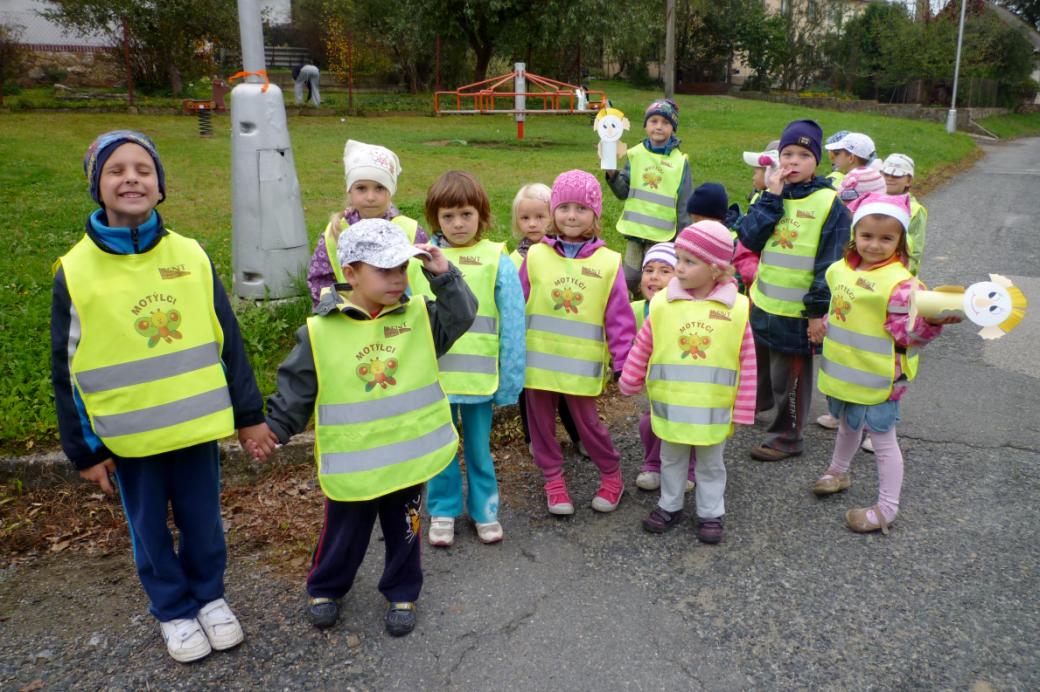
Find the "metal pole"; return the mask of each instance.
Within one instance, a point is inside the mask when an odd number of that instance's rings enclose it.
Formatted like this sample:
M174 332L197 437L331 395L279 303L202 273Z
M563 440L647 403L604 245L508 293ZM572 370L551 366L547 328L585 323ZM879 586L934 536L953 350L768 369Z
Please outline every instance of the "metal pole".
M515 94L514 101L514 109L518 112L516 113L517 131L517 140L523 139L524 133L524 111L526 107L526 88L525 63L515 63L514 71L515 69L514 90Z
M264 71L266 67L261 16L256 0L239 0L238 5L243 70L249 72ZM252 75L245 78L246 83L263 83L263 78Z
M951 100L951 107L948 113L946 128L947 133L953 134L956 130L956 104L959 75L959 66L960 62L966 10L967 0L961 0L960 14L954 73L953 90Z
M435 91L439 91L441 88L441 36L437 34L435 44Z
M666 33L664 74L663 76L665 97L670 98L674 97L675 75L675 0L666 0Z

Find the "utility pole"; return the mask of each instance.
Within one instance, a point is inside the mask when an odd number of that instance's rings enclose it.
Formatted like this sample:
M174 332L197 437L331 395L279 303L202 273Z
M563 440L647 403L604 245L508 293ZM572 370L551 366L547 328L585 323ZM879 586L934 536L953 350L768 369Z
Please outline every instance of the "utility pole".
M666 0L666 28L665 55L663 76L665 97L669 98L674 97L675 79L675 0Z
M959 74L959 66L960 62L966 10L967 0L961 0L960 16L957 42L953 88L951 99L951 107L948 113L946 126L946 130L949 134L953 134L956 130L956 104Z

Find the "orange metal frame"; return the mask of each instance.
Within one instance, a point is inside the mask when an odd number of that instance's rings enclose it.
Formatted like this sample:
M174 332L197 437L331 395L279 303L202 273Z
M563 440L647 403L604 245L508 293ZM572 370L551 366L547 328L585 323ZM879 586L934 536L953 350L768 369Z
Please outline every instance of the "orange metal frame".
M463 86L453 91L437 91L434 95L434 109L437 114L568 114L595 112L607 102L605 93L598 90L587 90L588 101L585 111L577 111L575 91L579 86L525 72L525 79L529 90L524 93L525 99L541 106L520 111L515 108L515 97L519 94L514 91L497 91L506 84L511 89L517 75L515 71L510 73ZM508 108L498 108L495 103L501 100L507 100ZM448 101L449 107L442 105L442 99ZM454 109L449 108L453 100Z

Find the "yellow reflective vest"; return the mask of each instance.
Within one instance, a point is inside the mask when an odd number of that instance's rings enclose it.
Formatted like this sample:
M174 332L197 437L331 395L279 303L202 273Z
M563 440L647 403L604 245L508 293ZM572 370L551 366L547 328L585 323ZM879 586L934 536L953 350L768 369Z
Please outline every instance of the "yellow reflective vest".
M823 226L830 212L836 193L833 189L820 189L801 199L783 199L784 214L775 227L772 235L761 252L756 278L751 288L750 297L754 304L769 313L789 317L802 317L805 296L815 278L814 267Z
M339 312L308 318L307 324L318 384L314 454L321 488L328 498L345 502L367 500L427 481L446 467L457 452L458 436L451 419L449 404L437 378L436 355L427 308L422 297L406 302L401 309L367 320L356 320Z
M459 268L467 284L478 300L477 314L472 326L438 361L441 385L446 393L462 395L491 395L498 389L499 379L498 365L500 324L498 307L495 298L495 287L500 260L503 255L504 244L483 239L470 247L440 247L442 252L448 260ZM409 284L414 294L436 298L421 270L421 262L413 261L408 266Z
M604 324L606 306L622 260L620 254L602 246L587 258L571 259L560 256L553 247L545 243L537 243L528 250L527 271L530 287L526 308L526 339L527 357L525 373L525 387L581 396L599 396L610 373L607 367L609 356Z
M340 233L334 233L332 223L328 224L323 232L330 263L338 283L347 283L337 258L338 236L350 227L344 220L340 222L341 226ZM404 231L409 238L409 242L414 244L418 225L417 221L403 215L399 215L390 220Z
M523 263L524 257L520 254L518 250L513 250L509 255L510 260L513 262L517 269L519 269Z
M71 376L95 433L113 453L121 457L145 457L226 437L234 432L232 404L221 359L223 335L214 307L212 271L208 257L196 241L168 231L149 252L121 256L103 251L86 235L60 260L73 306L79 316L81 333L70 363Z
M919 274L921 260L923 256L926 234L928 211L911 193L910 198L910 221L907 233L907 246L909 254L909 270L915 276Z
M616 227L619 233L625 236L645 239L656 243L673 240L677 232L677 200L687 157L675 148L667 156L649 151L641 143L628 151L630 171L629 194Z
M884 327L891 295L896 286L913 275L898 261L870 271L854 271L844 259L831 265L826 276L832 294L827 330L823 346L823 358L818 377L818 387L823 393L846 402L869 405L883 403L891 394L895 378L896 343ZM916 377L919 357L912 351L900 354L902 371L910 381Z
M845 173L837 170L833 170L824 177L831 181L835 189L839 187L841 183L844 179L846 175Z
M737 395L740 369L740 352L749 316L749 300L738 294L732 307L710 300L667 300L666 291L662 290L652 299L649 317L653 338L653 351L648 362L646 385L650 405L652 430L659 438L673 443L693 445L714 445L730 437L733 430L732 414Z
M632 308L636 323L636 334L640 331L646 318L648 301L644 299L630 303Z

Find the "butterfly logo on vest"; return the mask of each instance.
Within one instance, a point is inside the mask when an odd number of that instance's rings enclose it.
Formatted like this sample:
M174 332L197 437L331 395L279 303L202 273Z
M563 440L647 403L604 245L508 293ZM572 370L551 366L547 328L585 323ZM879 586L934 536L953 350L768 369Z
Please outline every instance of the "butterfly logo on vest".
M554 301L554 310L564 309L565 312L578 313L578 305L580 305L584 298L582 293L569 288L563 289L553 289L551 293L552 300Z
M771 244L773 247L778 246L789 249L793 249L793 242L798 236L798 232L791 229L784 229L782 230L774 231Z
M161 339L171 344L174 339L182 339L182 334L178 331L182 321L181 313L176 309L172 309L165 312L161 310L155 310L149 315L136 319L134 326L137 332L143 336L148 337L148 347L153 348Z
M710 337L695 333L679 336L679 346L682 351L681 358L691 357L695 359L703 359L707 357L707 349L710 345L711 341Z
M366 363L359 364L355 371L360 379L365 382L365 392L371 392L377 385L385 390L389 386L397 384L394 376L399 364L397 358L390 358L386 360L377 357Z
M847 321L847 316L852 307L851 303L840 297L834 295L832 312L834 316L842 321Z
M663 179L660 168L655 169L657 170L648 170L643 172L642 178L644 183L650 188L656 190L662 181Z

